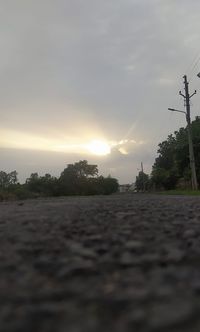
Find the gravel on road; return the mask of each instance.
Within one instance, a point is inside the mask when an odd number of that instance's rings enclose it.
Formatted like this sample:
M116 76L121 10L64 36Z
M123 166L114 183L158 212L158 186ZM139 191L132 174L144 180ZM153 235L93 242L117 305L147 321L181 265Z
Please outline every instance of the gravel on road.
M179 332L193 332L200 331L200 197L172 196L163 196L147 194L126 194L122 195L87 197L64 197L0 203L0 332L130 332L158 332L162 331Z

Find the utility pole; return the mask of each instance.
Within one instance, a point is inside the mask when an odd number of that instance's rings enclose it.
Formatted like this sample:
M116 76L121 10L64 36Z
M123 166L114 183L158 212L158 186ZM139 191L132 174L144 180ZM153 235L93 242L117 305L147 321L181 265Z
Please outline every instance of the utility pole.
M168 110L178 112L183 113L186 115L187 127L188 134L189 152L190 165L191 173L191 178L192 188L193 190L197 190L198 189L198 185L197 181L196 172L195 162L193 145L192 138L191 124L190 111L190 100L196 93L196 89L195 91L191 96L189 93L189 84L187 80L187 76L185 74L184 76L184 83L185 95L180 91L179 90L179 95L181 95L184 99L186 108L186 112L184 111L177 110L172 108L168 108Z
M197 191L198 187L196 173L195 160L194 156L194 152L192 138L191 124L190 109L190 100L196 93L196 89L195 91L191 96L189 93L189 84L187 80L187 77L188 76L184 75L184 83L185 95L182 94L180 90L179 93L185 100L186 112L186 116L188 135L189 150L190 164L191 171L192 189Z

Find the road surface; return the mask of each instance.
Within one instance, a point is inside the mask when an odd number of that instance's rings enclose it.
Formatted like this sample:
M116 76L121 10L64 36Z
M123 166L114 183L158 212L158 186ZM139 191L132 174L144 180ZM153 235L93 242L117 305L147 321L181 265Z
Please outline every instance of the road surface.
M0 331L5 332L122 332L130 331L145 332L163 331L178 332L193 332L200 331L200 197L166 196L139 194L126 195L53 198L0 203Z

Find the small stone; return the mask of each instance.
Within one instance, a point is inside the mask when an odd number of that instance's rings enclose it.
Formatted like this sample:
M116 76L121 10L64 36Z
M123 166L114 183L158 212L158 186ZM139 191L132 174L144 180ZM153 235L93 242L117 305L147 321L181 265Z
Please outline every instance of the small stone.
M94 242L100 242L102 240L102 236L99 234L93 234L89 236L88 239L89 241Z
M158 305L154 306L152 310L151 311L149 321L150 326L153 330L154 331L159 331L159 332L165 329L172 327L174 327L180 323L182 323L182 324L188 320L192 316L193 310L191 303L187 302L184 300L174 300L172 303L172 301L165 303L159 303Z
M156 295L160 298L169 298L173 296L173 288L169 286L165 285L162 285L156 288Z
M150 294L149 290L145 287L144 287L138 286L140 287L135 287L131 289L128 291L128 295L127 296L132 298L133 299L137 301L143 301L147 299L148 298Z
M71 242L69 247L71 252L74 254L79 255L82 257L85 257L89 259L95 259L97 256L97 254L91 249L86 248L80 244L76 242Z
M175 261L173 262L178 262L182 260L184 256L184 252L181 250L177 248L174 248L169 251L167 256L168 260Z
M135 309L133 312L129 321L129 326L134 328L135 325L142 325L144 322L146 318L146 315L144 310L140 309Z
M174 247L169 244L164 246L163 247L163 257L162 261L171 262L179 262L184 258L185 254L183 250L179 249L179 248L174 246Z
M133 263L133 259L132 255L128 252L125 252L121 255L120 260L121 265L128 266L132 265Z
M183 235L184 238L190 238L193 237L191 238L196 237L197 234L196 234L195 230L191 229L189 229L185 231Z
M130 240L132 241L128 241L125 245L126 249L130 250L131 251L140 251L144 247L142 242L140 241L134 240Z
M192 288L193 288L195 292L199 294L200 292L200 280L198 279L196 279L192 281Z
M146 264L157 264L160 260L160 258L158 254L156 253L148 253L150 254L145 254L141 259L141 263Z
M73 276L83 276L96 275L97 273L97 272L92 262L87 260L82 260L81 258L80 260L76 260L73 262L72 262L61 269L58 273L58 277L62 279L64 279Z

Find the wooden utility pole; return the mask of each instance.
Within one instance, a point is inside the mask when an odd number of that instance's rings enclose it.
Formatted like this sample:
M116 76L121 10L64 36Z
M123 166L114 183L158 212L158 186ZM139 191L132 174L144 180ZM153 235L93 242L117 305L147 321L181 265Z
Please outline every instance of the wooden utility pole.
M186 114L187 127L188 133L189 153L190 161L191 174L192 188L193 190L197 190L198 188L196 173L195 161L193 145L192 138L191 124L190 111L190 100L196 92L196 89L195 91L191 96L189 93L189 84L187 80L187 76L185 74L184 77L184 83L185 95L182 94L180 90L179 93L184 99L185 101L186 110L185 114Z

